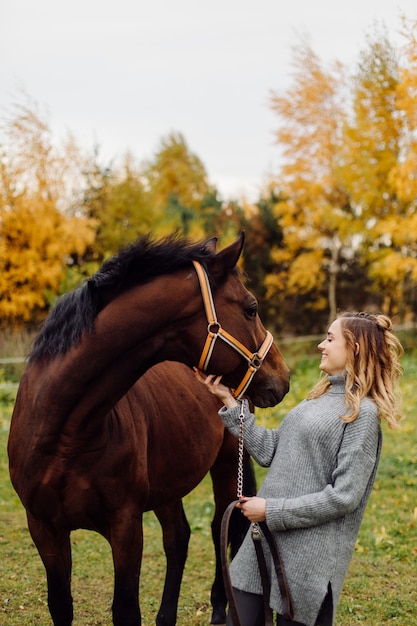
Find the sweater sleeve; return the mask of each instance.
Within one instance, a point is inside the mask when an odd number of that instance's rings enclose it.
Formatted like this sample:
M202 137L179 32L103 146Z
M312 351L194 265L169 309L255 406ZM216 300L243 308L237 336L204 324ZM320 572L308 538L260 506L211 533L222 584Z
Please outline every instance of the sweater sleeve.
M244 447L259 465L263 467L269 467L274 457L279 437L279 429L268 429L262 426L256 424L254 414L250 412L247 402L243 400L244 428ZM239 425L240 405L231 409L222 408L219 412L220 417L230 432L237 438L239 437Z
M322 491L307 494L293 498L267 498L266 505L266 519L269 529L279 531L298 528L306 528L325 523L348 514L356 509L360 503L365 493L370 479L374 471L382 436L379 422L374 405L368 404L361 410L357 419L353 422L346 425L337 458L337 463L332 475L332 482L326 485Z

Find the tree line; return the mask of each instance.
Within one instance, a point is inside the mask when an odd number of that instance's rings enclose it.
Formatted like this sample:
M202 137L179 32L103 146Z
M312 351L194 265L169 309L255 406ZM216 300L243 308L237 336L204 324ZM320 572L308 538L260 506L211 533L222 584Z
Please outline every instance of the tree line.
M63 141L55 142L46 116L26 95L2 116L0 133L0 324L4 327L31 327L40 323L58 296L79 284L122 246L147 232L159 237L176 231L194 240L217 236L222 247L244 229L248 232L243 265L249 288L257 295L263 320L275 333L320 333L339 308L379 309L400 321L414 321L417 308L417 20L401 19L402 46L393 46L384 28L376 28L367 36L353 72L336 61L326 68L309 44L302 40L294 46L290 87L283 93L271 93L270 105L277 117L276 142L282 153L282 164L266 181L257 201L221 198L209 179L202 160L190 150L184 137L179 131L162 138L155 154L142 164L127 152L120 163L102 163L98 149L83 149L70 133Z

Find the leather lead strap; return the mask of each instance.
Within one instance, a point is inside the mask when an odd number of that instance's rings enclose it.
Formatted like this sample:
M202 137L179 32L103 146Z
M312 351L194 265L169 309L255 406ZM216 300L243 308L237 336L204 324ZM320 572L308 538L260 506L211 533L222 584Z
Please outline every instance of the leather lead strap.
M293 603L288 583L286 577L281 557L278 546L273 536L266 523L267 522L258 522L263 535L266 539L268 543L273 560L283 605L283 616L292 620L294 619L294 610Z
M224 513L221 526L221 535L220 540L222 569L226 595L229 603L229 610L234 626L241 626L241 623L231 581L228 563L228 534L230 519L236 505L240 501L234 500L227 508ZM283 604L283 617L293 621L294 618L294 608L289 588L278 547L270 531L265 522L259 522L259 526L270 548L276 574ZM264 591L265 621L265 626L272 626L272 612L269 606L270 584L264 555L262 545L262 537L259 532L259 537L254 538L254 542Z
M273 626L273 613L269 603L271 586L264 554L262 547L262 537L259 530L252 529L252 537L256 553L262 583L263 591L264 613L264 618L265 626Z
M228 563L228 534L230 519L238 501L237 499L229 504L223 515L221 526L220 547L223 578L225 590L229 605L229 611L234 626L241 626L241 623L234 593L231 581Z

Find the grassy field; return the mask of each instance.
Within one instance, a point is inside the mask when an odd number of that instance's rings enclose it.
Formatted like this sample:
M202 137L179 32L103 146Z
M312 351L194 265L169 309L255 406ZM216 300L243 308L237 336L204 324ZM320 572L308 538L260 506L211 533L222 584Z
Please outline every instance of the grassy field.
M359 624L374 626L389 624L400 626L417 626L417 418L416 411L417 351L413 348L414 342L405 338L407 350L403 363L406 370L401 382L405 418L401 431L393 432L384 429L384 447L376 484L369 503L345 584L336 619L338 626L352 626ZM10 484L7 467L6 443L13 402L13 392L4 392L0 399L0 626L46 626L51 624L46 604L46 587L43 566L28 534L24 511ZM185 500L185 507L192 530L192 536L180 600L178 623L184 626L208 625L210 619L209 595L214 566L214 559L210 536L210 525L213 509L210 481L207 477ZM78 531L72 534L73 554L73 591L75 606L74 626L111 625L112 569L110 550L105 540L92 532ZM159 602L165 572L159 525L153 513L145 515L145 551L141 581L141 605L144 626L153 625ZM283 351L293 370L291 393L278 408L257 411L257 420L271 426L277 424L285 412L302 398L317 378L317 358L301 360L298 355L286 356L285 345ZM257 478L262 479L263 472L259 469Z

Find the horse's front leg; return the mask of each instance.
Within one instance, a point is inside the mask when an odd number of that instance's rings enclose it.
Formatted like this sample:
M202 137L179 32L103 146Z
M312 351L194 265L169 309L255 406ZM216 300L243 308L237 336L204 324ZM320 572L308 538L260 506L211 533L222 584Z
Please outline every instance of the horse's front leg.
M70 532L66 529L57 529L38 520L28 513L27 518L30 533L45 567L48 587L48 605L54 626L71 626L73 619L73 604L70 586L72 561L71 557Z
M162 528L164 549L166 557L166 574L163 593L160 608L156 620L157 626L174 626L176 623L179 594L187 555L189 541L191 532L183 507L181 499L171 504L154 510Z
M110 533L107 538L111 546L114 566L114 594L112 607L113 621L114 626L141 626L141 616L139 602L139 579L143 548L143 536L142 517L138 520L136 516L121 515L120 518L112 521Z

